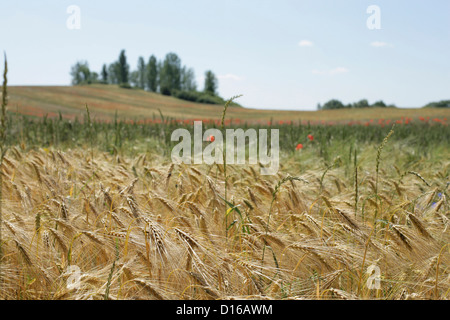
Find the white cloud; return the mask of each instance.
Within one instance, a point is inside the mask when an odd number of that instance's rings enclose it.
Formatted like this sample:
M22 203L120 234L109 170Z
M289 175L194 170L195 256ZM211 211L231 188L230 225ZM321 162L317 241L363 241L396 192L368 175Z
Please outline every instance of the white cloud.
M373 47L384 47L388 45L386 42L376 41L373 42L369 44Z
M332 69L326 70L318 70L316 69L312 70L312 74L321 75L333 75L347 73L350 71L347 68L343 67L337 67Z
M312 47L313 45L313 43L311 41L307 40L301 40L298 44L298 46L303 47Z
M347 68L343 67L338 67L333 69L332 69L328 72L332 75L337 74L347 73L350 71Z
M242 79L240 76L232 74L226 74L224 75L218 75L217 78L223 80L228 80L226 79L237 81L243 80Z

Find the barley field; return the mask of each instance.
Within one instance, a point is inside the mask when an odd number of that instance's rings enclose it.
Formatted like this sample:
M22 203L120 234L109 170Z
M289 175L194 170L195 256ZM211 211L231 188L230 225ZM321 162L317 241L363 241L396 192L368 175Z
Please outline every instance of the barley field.
M160 119L160 110L164 111L164 116L179 120L197 119L220 120L221 106L217 105L195 103L141 90L124 89L117 86L110 85L92 84L94 85L70 86L8 86L9 107L12 112L39 117L59 117L59 113L65 119L82 118L85 111L85 103L90 106L92 118L105 121L113 121L116 113L120 119L127 119L131 121L151 122ZM449 118L449 111L443 108L412 108L408 109L390 108L351 109L310 111L292 111L255 109L230 106L227 111L227 121L234 122L238 121L252 123L283 122L296 121L318 123L339 123L351 121L368 121L380 118L384 119L399 120L403 117L418 119L422 117L431 121L436 118Z
M258 124L255 128L278 128L280 132L280 169L276 175L260 175L260 165L189 165L172 163L170 133L177 127L193 128L191 122L172 119L161 114L157 120L146 122L93 120L87 106L80 121L62 117L38 118L7 112L5 123L4 155L1 168L1 250L0 299L293 299L448 299L450 294L450 245L448 188L450 168L449 151L450 132L445 117L433 119L406 117L392 121L380 120L340 124L289 122L273 122ZM207 125L220 128L221 111L219 107L216 121ZM248 127L244 122L234 123L230 121L223 127Z

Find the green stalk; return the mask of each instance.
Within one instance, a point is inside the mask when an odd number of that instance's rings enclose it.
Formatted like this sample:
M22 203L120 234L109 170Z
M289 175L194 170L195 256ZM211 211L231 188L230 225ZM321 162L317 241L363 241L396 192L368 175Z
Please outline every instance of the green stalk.
M224 106L222 114L221 123L221 130L223 133L224 129L224 123L227 109L232 102L234 100L242 96L243 95L236 95L238 96L234 96L227 101ZM224 197L226 203L228 201L227 194L227 181L226 160L226 156L224 148L222 151L223 156L224 172L224 178L225 186ZM225 231L226 239L228 239L228 222L227 207L225 204Z

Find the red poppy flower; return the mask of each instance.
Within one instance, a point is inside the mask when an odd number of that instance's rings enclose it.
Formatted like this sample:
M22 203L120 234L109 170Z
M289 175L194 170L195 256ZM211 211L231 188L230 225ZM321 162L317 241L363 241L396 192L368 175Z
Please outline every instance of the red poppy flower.
M212 142L216 141L215 140L215 137L212 135L210 135L207 140L207 141Z
M302 144L298 144L296 147L296 149L297 151L303 148L303 145Z
M313 135L310 134L307 136L310 141L313 141L314 139Z

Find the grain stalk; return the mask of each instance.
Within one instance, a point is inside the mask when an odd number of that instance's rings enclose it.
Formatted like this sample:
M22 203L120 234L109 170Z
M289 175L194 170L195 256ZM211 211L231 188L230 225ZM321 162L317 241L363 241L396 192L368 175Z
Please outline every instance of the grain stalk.
M404 173L400 178L400 182L402 182L402 179L408 174L409 174L413 175L417 177L421 180L429 187L431 187L431 185L425 180L423 176L418 173L414 171L408 171Z
M444 251L444 248L449 247L450 243L446 243L441 249L439 253L438 258L436 265L436 269L435 284L434 292L435 294L435 298L438 299L439 295L438 287L439 273L439 267L441 260L442 255Z
M378 195L378 188L379 172L379 168L381 160L381 154L384 147L388 141L389 137L394 133L394 130L395 124L394 124L386 137L385 137L380 145L377 150L376 165L376 176L375 191L375 195Z
M381 161L381 154L383 149L388 141L389 137L394 133L394 130L395 124L394 124L391 129L378 148L377 152L376 161L376 173L375 192L375 196L377 200L377 206L375 210L374 218L375 236L376 234L376 226L375 224L377 219L378 213L378 201L380 198L378 195L378 190L379 172L379 168Z
M221 121L221 130L223 133L224 129L224 125L226 113L229 106L233 101L234 100L242 96L243 95L237 95L232 97L225 103L225 104L223 109ZM223 160L224 168L224 180L225 184L224 195L225 202L229 201L228 200L227 195L227 170L226 155L223 149L222 151ZM228 229L227 231L228 225L228 217L227 212L228 210L226 205L225 208L225 231L226 239L228 239Z
M86 102L85 107L87 115L87 129L86 134L87 134L90 145L91 153L91 159L93 159L93 144L92 129L92 125L90 113L89 108L87 103Z
M118 238L116 238L116 247L115 254L116 256L111 268L110 271L107 282L106 287L104 298L105 300L109 300L109 293L112 280L113 272L114 274L115 265L119 258L119 249Z
M268 235L269 230L270 220L272 213L273 205L276 199L277 194L283 184L289 181L301 181L306 183L310 183L308 181L299 177L297 177L287 176L279 181L275 187L273 192L269 210L267 222L265 226L265 237L269 236ZM266 246L267 244L266 240L264 240L263 252L262 253L261 262L263 265L264 259ZM274 254L274 259L277 264L276 259Z
M322 193L323 189L323 181L325 176L328 171L338 165L338 164L341 160L339 156L338 156L330 166L327 166L326 170L323 173L320 180L320 193Z

